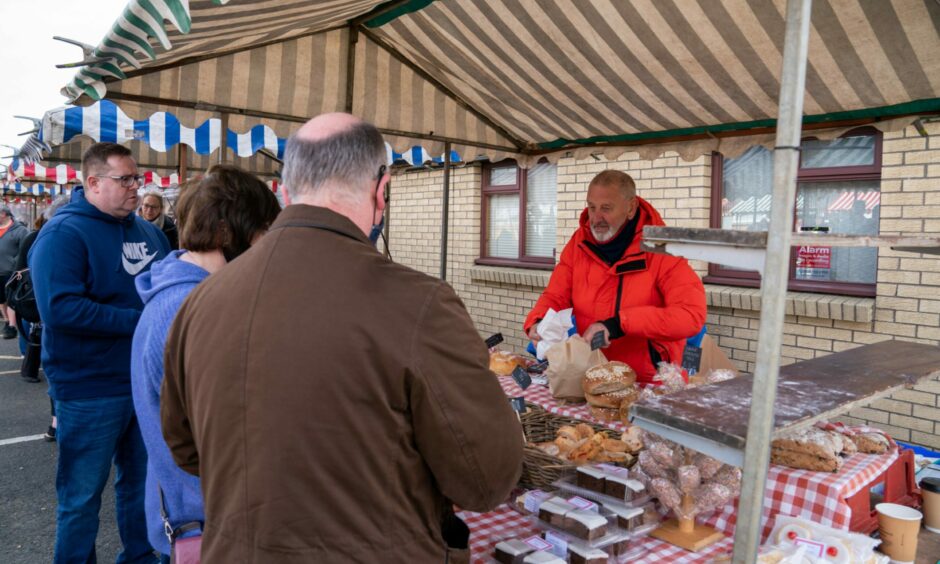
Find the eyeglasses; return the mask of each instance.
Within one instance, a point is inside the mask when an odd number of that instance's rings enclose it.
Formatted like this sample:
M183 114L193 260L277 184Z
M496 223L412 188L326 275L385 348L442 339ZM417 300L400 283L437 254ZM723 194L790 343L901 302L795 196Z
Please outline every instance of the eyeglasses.
M129 188L136 184L139 185L144 182L144 175L125 175L121 176L113 175L96 175L100 178L109 178L118 182L123 188Z

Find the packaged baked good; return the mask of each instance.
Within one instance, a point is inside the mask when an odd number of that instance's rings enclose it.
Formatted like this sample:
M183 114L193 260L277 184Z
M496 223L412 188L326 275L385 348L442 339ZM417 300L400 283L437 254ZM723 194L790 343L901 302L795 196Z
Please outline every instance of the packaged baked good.
M605 481L605 494L618 500L619 501L630 502L644 495L645 495L645 486L640 482L630 478L625 475L613 475L607 474Z
M494 559L503 564L522 564L526 555L531 553L535 550L521 539L511 539L510 540L502 541L495 545L493 555Z
M538 518L543 521L559 528L564 528L566 514L577 509L577 507L566 500L559 497L554 497L540 504L538 514Z
M586 371L582 383L583 391L587 394L601 394L619 391L634 385L636 381L636 375L632 368L620 361L611 361L590 368Z
M586 510L573 510L565 514L562 528L566 531L581 539L590 540L595 540L607 534L608 521L605 517L595 512Z
M595 419L602 422L607 423L615 422L620 420L620 414L619 409L606 408L591 406L590 411L591 416Z
M582 466L577 468L576 473L576 485L581 488L600 493L604 493L606 475L604 471L592 466Z
M582 545L574 544L568 544L568 559L571 564L606 564L609 559L609 554L600 549Z
M890 447L890 443L887 437L881 433L875 432L865 432L854 435L854 442L859 452L870 454L882 454L887 453Z
M537 552L533 552L526 556L522 561L526 564L566 564L565 560L549 552L543 551L539 551Z
M832 431L828 431L814 427L810 427L783 434L772 442L771 455L771 463L778 464L800 469L836 472L841 468L843 459L839 456L843 449L843 443L840 434Z

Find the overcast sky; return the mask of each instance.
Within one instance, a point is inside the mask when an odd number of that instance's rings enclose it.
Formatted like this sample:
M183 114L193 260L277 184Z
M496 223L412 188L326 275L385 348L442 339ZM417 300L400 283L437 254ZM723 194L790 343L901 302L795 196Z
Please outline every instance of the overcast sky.
M40 119L45 111L65 104L65 98L58 92L73 76L77 69L57 69L54 65L81 60L82 55L79 47L53 40L53 36L63 36L96 46L118 17L128 0L0 0L0 66L3 78L0 90L0 144L20 146L26 137L16 135L32 128L27 120L14 119L12 115L25 115ZM0 147L3 164L9 164L10 148Z

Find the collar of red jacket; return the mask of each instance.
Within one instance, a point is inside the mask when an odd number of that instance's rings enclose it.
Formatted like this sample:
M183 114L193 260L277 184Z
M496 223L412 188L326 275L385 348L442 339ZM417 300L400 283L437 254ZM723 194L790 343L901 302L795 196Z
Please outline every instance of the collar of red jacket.
M624 254L625 257L642 252L641 246L642 238L642 231L643 227L648 225L657 226L666 226L658 211L648 202L637 195L638 207L637 212L640 216L636 226L636 233L630 245ZM599 244L594 237L590 228L588 211L586 207L580 215L579 224L579 232L581 240Z

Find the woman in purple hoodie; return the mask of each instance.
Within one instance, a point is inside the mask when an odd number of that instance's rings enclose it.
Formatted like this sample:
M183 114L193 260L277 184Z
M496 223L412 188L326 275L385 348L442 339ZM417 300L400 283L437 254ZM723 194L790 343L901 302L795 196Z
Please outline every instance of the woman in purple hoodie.
M162 561L169 562L170 542L164 528L163 514L165 510L171 529L177 533L182 525L195 522L202 524L205 520L199 479L177 468L163 437L160 419L160 392L164 374L163 354L167 335L177 310L196 285L245 251L265 233L280 211L276 197L258 178L234 166L217 164L202 179L184 186L177 207L181 250L174 251L136 279L136 288L145 306L133 336L131 378L134 404L148 456L145 501L148 537L152 545L164 556ZM182 532L183 537L201 534L201 529Z

